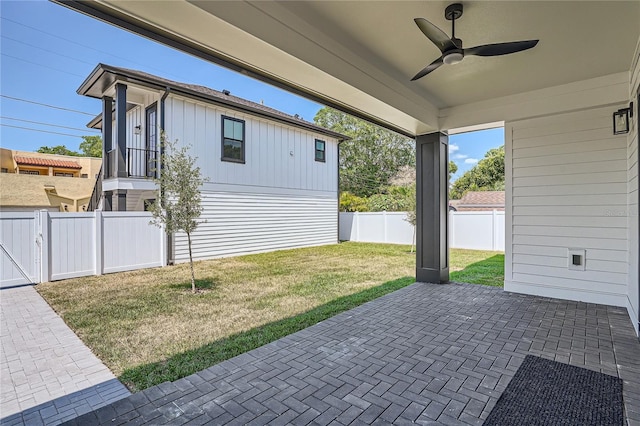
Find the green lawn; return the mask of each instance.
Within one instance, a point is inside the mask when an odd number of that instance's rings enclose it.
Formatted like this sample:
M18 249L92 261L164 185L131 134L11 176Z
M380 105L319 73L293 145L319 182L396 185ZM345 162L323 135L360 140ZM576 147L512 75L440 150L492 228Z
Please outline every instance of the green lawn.
M450 255L450 281L503 287L504 282L504 254L497 252L469 250L452 249Z
M131 390L140 390L162 382L175 380L309 326L344 311L413 283L415 271L415 255L410 253L409 246L355 243L333 245L198 262L194 265L199 286L204 291L195 295L190 293L188 264L98 276L87 277L37 285L38 290L74 331ZM451 280L492 285L503 285L503 255L498 253L453 249L450 254Z

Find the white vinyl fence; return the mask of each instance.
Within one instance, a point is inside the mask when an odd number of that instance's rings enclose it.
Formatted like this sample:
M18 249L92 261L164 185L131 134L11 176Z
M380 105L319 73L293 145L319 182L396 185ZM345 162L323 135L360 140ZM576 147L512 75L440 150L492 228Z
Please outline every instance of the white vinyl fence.
M339 240L344 241L375 242L383 243L410 244L415 240L413 226L406 221L406 212L378 212L356 213L341 212L339 216ZM491 211L457 212L449 212L449 248L457 248L483 250L505 251L505 218L504 211Z
M166 265L166 240L164 231L149 223L152 214L145 212L121 212L55 213L44 211L37 211L32 213L12 212L0 212L0 287L8 287L17 285L51 281L91 275L161 266Z

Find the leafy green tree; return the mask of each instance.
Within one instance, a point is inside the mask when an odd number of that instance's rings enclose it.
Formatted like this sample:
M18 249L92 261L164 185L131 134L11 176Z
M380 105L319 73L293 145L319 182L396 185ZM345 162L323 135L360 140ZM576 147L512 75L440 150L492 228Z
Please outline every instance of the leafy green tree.
M160 188L160 199L150 205L150 210L153 216L152 223L160 227L164 226L168 233L183 232L187 235L191 276L192 293L196 293L195 276L193 264L191 235L202 221L198 220L202 212L201 195L200 188L207 180L203 178L199 167L195 165L196 159L189 156L188 151L189 147L176 148L176 143L169 142L162 131L161 142L165 148L161 157L162 167L158 178L154 179Z
M93 135L91 136L82 136L83 142L80 143L79 147L82 152L81 156L91 157L102 158L102 141L101 136L97 135Z
M478 162L475 166L466 172L454 182L450 190L450 199L460 199L467 191L497 191L504 190L505 184L504 146L489 150L483 159Z
M64 145L59 145L57 146L53 146L51 147L47 146L43 146L39 148L36 152L48 154L64 155L71 156L80 156L81 154L75 151L70 150Z
M448 166L449 166L448 173L448 178L450 182L452 177L456 172L457 172L458 168L457 164L454 161L450 160Z
M102 158L102 140L100 135L92 135L90 136L82 136L83 142L80 143L79 147L81 152L71 150L64 145L52 146L53 147L43 146L36 151L40 153L73 156L91 157Z
M324 107L318 111L314 119L316 124L348 136L352 139L340 144L340 190L349 192L360 197L367 197L382 192L385 187L389 185L389 179L396 174L400 167L407 165L415 167L415 145L413 140L328 107Z

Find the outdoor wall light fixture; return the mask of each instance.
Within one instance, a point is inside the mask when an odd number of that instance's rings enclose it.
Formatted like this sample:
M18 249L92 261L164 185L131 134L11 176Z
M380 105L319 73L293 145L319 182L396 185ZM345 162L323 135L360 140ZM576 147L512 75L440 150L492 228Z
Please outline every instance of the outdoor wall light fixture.
M630 126L630 120L633 116L633 102L631 102L628 108L619 109L619 110L613 113L613 135L625 134L629 132Z
M140 135L141 133L141 125L136 125L138 126L135 126L134 130L134 134L136 135Z

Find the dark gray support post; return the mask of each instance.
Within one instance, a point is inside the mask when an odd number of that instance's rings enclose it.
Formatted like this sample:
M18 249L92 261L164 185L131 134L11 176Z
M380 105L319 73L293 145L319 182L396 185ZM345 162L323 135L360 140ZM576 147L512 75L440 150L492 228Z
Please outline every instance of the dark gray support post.
M126 206L126 190L119 189L113 192L112 205L113 211L127 211Z
M116 150L115 163L116 177L128 177L128 174L126 166L126 104L127 106L126 94L127 86L118 82L115 87L116 95L116 106L115 111L116 115L115 120L116 133L115 137L116 143Z
M416 254L416 282L445 283L449 281L448 213L448 136L441 133L424 134L416 137L416 158L417 162L416 177L417 182L416 193L417 197L416 206L417 229Z
M113 209L112 207L113 205L112 201L113 191L106 191L104 192L103 205L103 211L112 211Z
M113 98L106 96L102 98L103 103L102 107L102 127L103 149L103 155L107 152L111 150L113 146L112 137L112 127L113 115L112 111L113 107Z

